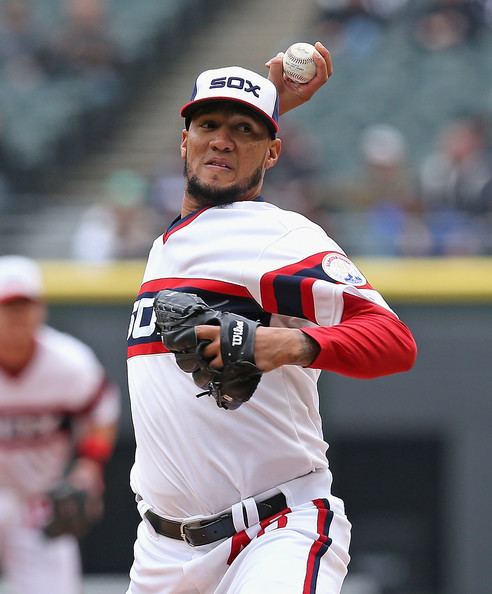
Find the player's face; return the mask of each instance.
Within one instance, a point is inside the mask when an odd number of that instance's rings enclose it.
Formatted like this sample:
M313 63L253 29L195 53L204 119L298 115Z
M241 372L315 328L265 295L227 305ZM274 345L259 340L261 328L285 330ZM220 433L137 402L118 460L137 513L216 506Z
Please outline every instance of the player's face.
M280 140L272 139L266 125L259 119L246 110L222 106L199 111L193 118L188 131L184 129L181 147L182 157L185 161L185 173L187 180L187 192L201 205L212 205L256 198L260 192L265 171L275 165L280 153Z
M40 326L43 322L45 315L45 307L43 302L26 299L16 299L0 305L0 349L4 348L15 349L17 345L21 346L33 340Z

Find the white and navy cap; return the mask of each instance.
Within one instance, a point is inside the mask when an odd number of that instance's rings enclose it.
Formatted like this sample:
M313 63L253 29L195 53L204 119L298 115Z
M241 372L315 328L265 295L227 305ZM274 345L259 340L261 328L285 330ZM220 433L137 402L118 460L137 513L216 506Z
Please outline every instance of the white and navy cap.
M278 94L275 85L268 79L252 71L236 66L203 71L197 78L190 101L181 108L181 116L185 118L187 127L195 109L204 104L219 101L231 101L236 102L252 110L262 117L273 135L278 132L279 104Z
M41 271L37 263L30 259L22 256L2 256L0 259L0 304L19 299L27 299L35 301L42 298L43 286Z

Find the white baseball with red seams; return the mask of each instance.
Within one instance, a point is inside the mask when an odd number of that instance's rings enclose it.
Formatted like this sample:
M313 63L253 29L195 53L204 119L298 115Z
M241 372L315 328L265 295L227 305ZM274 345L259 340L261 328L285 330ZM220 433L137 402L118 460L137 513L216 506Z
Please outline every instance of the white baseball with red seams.
M298 42L289 47L284 54L283 59L283 68L286 75L293 81L304 84L310 81L316 75L316 64L312 55L316 50L314 46L308 43Z

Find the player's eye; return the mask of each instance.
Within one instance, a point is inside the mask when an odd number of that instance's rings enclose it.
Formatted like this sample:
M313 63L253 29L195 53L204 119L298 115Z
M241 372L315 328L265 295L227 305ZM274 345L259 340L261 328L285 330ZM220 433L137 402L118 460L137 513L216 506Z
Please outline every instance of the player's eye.
M213 120L207 119L208 120L204 120L199 123L199 126L204 129L213 129L217 127L217 125Z
M240 132L247 133L251 133L253 130L252 126L248 123L240 123L237 128Z

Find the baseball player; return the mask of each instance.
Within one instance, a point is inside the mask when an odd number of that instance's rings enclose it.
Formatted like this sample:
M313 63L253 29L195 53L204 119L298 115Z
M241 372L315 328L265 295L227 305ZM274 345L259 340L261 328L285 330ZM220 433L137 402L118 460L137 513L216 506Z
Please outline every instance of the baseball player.
M349 561L350 526L342 500L333 495L321 424L316 383L321 369L358 378L373 378L411 369L417 350L409 330L340 247L320 227L295 212L283 211L260 196L264 175L280 158L278 115L301 103L303 88L283 79L281 54L269 61L269 79L237 66L204 71L197 78L191 99L180 111L185 120L180 150L185 164L185 185L181 214L154 243L131 318L128 336L129 385L137 448L131 479L142 521L139 526L128 594L339 594ZM317 42L317 74L312 86L306 85L306 98L327 80L332 68L328 51Z
M81 594L79 550L76 536L81 536L82 522L96 520L102 514L103 466L111 454L119 411L119 394L117 388L109 382L102 367L91 350L77 339L44 325L45 307L42 296L42 281L39 268L32 260L18 256L1 256L0 261L0 566L11 592L18 594Z

